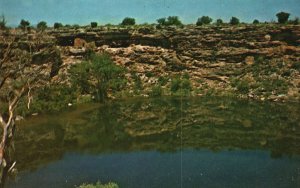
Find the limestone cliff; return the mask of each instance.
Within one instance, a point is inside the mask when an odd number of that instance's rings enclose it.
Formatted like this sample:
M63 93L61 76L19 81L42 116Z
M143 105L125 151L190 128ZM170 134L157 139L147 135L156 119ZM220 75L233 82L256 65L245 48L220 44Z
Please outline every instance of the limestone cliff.
M198 27L193 25L185 26L181 28L169 27L157 29L153 26L143 27L131 27L123 28L101 27L94 29L89 28L73 29L51 30L47 31L63 54L63 65L59 75L67 74L68 66L80 62L87 49L91 49L98 53L105 52L111 54L114 61L118 65L126 67L128 71L127 77L129 90L132 94L137 76L141 80L145 95L162 77L168 80L167 84L161 87L168 93L171 80L174 76L185 72L189 74L193 89L192 95L201 95L213 92L221 94L235 93L241 96L260 99L283 100L288 99L299 99L300 93L300 25L285 25L263 24L265 25L219 26Z

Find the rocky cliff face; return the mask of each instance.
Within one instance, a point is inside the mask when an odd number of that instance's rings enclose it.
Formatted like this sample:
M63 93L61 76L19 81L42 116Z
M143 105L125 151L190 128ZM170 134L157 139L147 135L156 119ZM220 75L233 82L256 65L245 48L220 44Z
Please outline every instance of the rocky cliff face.
M173 77L185 73L189 74L193 90L192 94L199 95L213 92L218 93L236 93L242 96L260 99L283 100L288 98L299 99L300 93L300 26L288 25L246 25L238 27L226 26L219 27L213 26L206 27L188 26L181 28L170 27L159 29L151 26L136 28L107 28L48 31L49 35L56 38L56 43L60 48L63 54L64 67L80 62L88 47L96 52L106 52L111 54L115 63L128 69L127 79L129 80L128 87L132 94L137 76L141 80L145 95L148 93L154 85L158 84L160 76L168 80L167 84L162 86L166 94L169 94L170 83ZM60 74L67 74L67 69L62 69Z
M194 90L193 94L204 94L211 91L219 93L237 93L242 96L246 96L263 100L268 98L272 100L276 100L290 98L299 98L300 76L299 72L300 48L300 26L262 25L264 26L247 25L249 26L234 27L228 26L218 27L214 26L210 27L205 27L187 26L183 28L175 28L171 27L159 29L151 27L146 28L112 29L104 28L96 30L78 31L71 31L63 33L58 32L52 33L57 39L57 44L65 48L69 48L69 55L82 55L83 51L74 50L74 44L78 49L79 45L73 42L79 38L86 42L85 47L89 47L98 52L105 52L110 53L116 63L127 68L129 72L127 76L129 81L128 88L134 88L134 82L133 75L138 76L141 80L145 91L150 90L153 85L157 84L160 77L169 78L168 85L163 86L167 91L173 76L184 72L188 73Z

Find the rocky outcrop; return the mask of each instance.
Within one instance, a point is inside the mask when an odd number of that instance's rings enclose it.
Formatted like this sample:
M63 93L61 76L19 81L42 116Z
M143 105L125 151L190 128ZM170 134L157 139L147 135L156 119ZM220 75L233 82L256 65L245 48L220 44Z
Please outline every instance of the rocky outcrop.
M300 25L286 25L264 24L266 25L220 26L195 26L189 25L181 28L169 27L157 29L153 26L141 27L109 27L69 29L47 31L47 33L60 49L63 56L64 63L61 72L65 74L71 65L78 62L91 50L100 53L104 52L109 53L117 64L127 68L128 72L127 78L129 82L127 87L132 91L135 81L132 77L137 76L141 79L143 87L146 91L156 84L159 78L163 77L170 81L164 87L168 88L173 77L183 72L188 73L196 95L201 90L218 90L218 92L233 92L253 98L263 99L273 96L283 95L287 97L300 98L300 89L296 83L300 78L299 68L300 56ZM30 48L29 39L35 36L23 35L28 38L19 43L20 48ZM44 41L37 48L45 47L48 43ZM283 88L279 92L276 82L280 83ZM268 80L272 80L273 88L266 83ZM249 83L248 77L252 78Z

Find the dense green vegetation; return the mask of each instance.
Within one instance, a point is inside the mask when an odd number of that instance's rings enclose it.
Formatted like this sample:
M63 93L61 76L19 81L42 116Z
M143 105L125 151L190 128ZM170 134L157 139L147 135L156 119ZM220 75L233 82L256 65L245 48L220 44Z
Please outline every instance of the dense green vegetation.
M42 21L37 24L37 29L41 31L44 31L47 27L47 23L44 21Z
M170 90L173 95L189 95L192 90L192 88L191 83L189 79L189 75L186 73L184 73L181 77L177 76L172 79L171 82Z
M61 23L56 22L56 24L55 22L53 27L55 28L53 29L57 29L63 27L63 24Z
M278 23L284 24L285 22L286 24L289 18L290 14L285 12L280 12L276 14L276 15L278 19Z
M217 19L216 21L216 25L222 25L224 23L222 19Z
M23 19L20 21L19 28L21 28L23 30L27 30L30 26L30 22Z
M255 19L253 22L253 24L259 24L259 20Z
M92 54L87 60L79 64L73 65L69 71L70 75L70 84L52 84L48 86L40 88L34 91L34 99L28 111L27 106L27 99L25 98L20 101L20 104L17 110L18 114L23 115L39 112L57 112L74 104L77 104L89 102L93 100L97 102L104 102L107 100L108 96L116 92L120 92L126 84L126 80L124 78L124 69L114 64L109 55L105 54L95 55L97 54Z
M135 23L136 23L134 18L133 18L128 17L124 18L121 24L122 25L124 26L129 25L135 25Z
M200 19L199 17L196 23L197 26L210 24L213 20L213 19L208 16L202 16Z
M96 22L91 22L91 27L94 28L98 26L98 23Z
M162 26L182 26L184 25L178 16L168 16L167 18L165 17L157 19L158 28ZM298 16L293 19L289 19L291 14L286 12L278 12L276 15L278 23L283 24L290 24L299 25L300 22ZM198 26L207 25L211 24L213 21L212 17L206 16L202 16L197 19L196 24ZM136 25L136 21L135 18L127 17L125 17L119 25L124 26L131 26ZM67 24L64 26L62 23L56 22L53 26L54 29L57 29L65 27L66 28L70 28L71 27L76 29L77 28L81 27L81 26L77 24L71 25ZM19 25L19 28L24 29L22 30L30 29L30 22L23 19L22 19ZM37 29L42 31L46 29L48 24L44 21L42 21L37 24ZM233 16L228 23L231 25L237 25L241 23L239 18ZM0 18L0 29L5 29L6 25L7 20L6 20L4 15L3 14ZM226 23L220 18L215 20L214 24L217 25L221 25ZM264 24L274 23L273 21L269 22L260 22L260 21L256 19L251 23L253 24L266 23ZM96 22L91 22L89 26L92 28L96 28L99 24ZM105 24L105 26L118 26L118 25L114 25L109 23L110 24ZM142 26L148 25L150 24L147 23L143 24L138 24Z
M110 91L119 91L125 86L126 82L123 78L124 74L124 70L120 67L114 64L109 55L107 54L95 55L94 53L88 60L81 63L73 66L70 71L72 86L77 91L79 95L84 94L90 94L94 96L96 101L103 102L107 98Z
M233 25L237 25L241 22L240 21L237 17L232 17L230 21L230 24Z
M6 24L7 22L4 15L1 15L0 18L0 29L5 29L6 28Z
M178 16L170 16L167 18L163 18L157 19L158 24L164 26L169 26L173 25L175 26L179 26L183 25Z
M102 184L99 182L95 183L97 184L83 184L77 187L78 188L119 188L119 186L115 183L110 182L107 184Z

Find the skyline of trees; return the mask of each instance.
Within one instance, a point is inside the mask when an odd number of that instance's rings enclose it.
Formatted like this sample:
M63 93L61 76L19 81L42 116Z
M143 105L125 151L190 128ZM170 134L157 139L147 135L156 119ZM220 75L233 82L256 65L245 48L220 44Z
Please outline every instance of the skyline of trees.
M269 23L288 24L292 24L296 25L299 24L299 17L295 17L291 19L291 14L286 12L282 12L276 13L277 22L273 20L269 21L260 21L257 19L253 19L253 21L245 22L241 21L238 17L232 16L230 20L227 22L220 18L214 19L208 16L204 16L200 17L193 23L187 23L185 24L181 21L179 16L170 16L157 19L156 22L150 23L154 25L156 24L164 26L177 25L177 26L182 25L187 25L194 24L199 26L213 24L219 25L226 24L236 25L241 24L265 24ZM59 22L55 22L53 25L53 28L56 29L63 27L72 27L89 26L93 28L100 26L115 25L121 25L125 26L136 25L148 25L148 23L141 24L136 22L136 19L131 17L125 17L120 24L110 24L112 23L102 24L102 25L95 21L93 21L88 24L67 24L65 25ZM40 21L36 24L31 24L28 20L22 19L18 26L20 28L24 30L35 28L39 30L44 30L51 27L48 26L46 21ZM3 13L0 18L0 29L5 29L7 26L7 21Z

